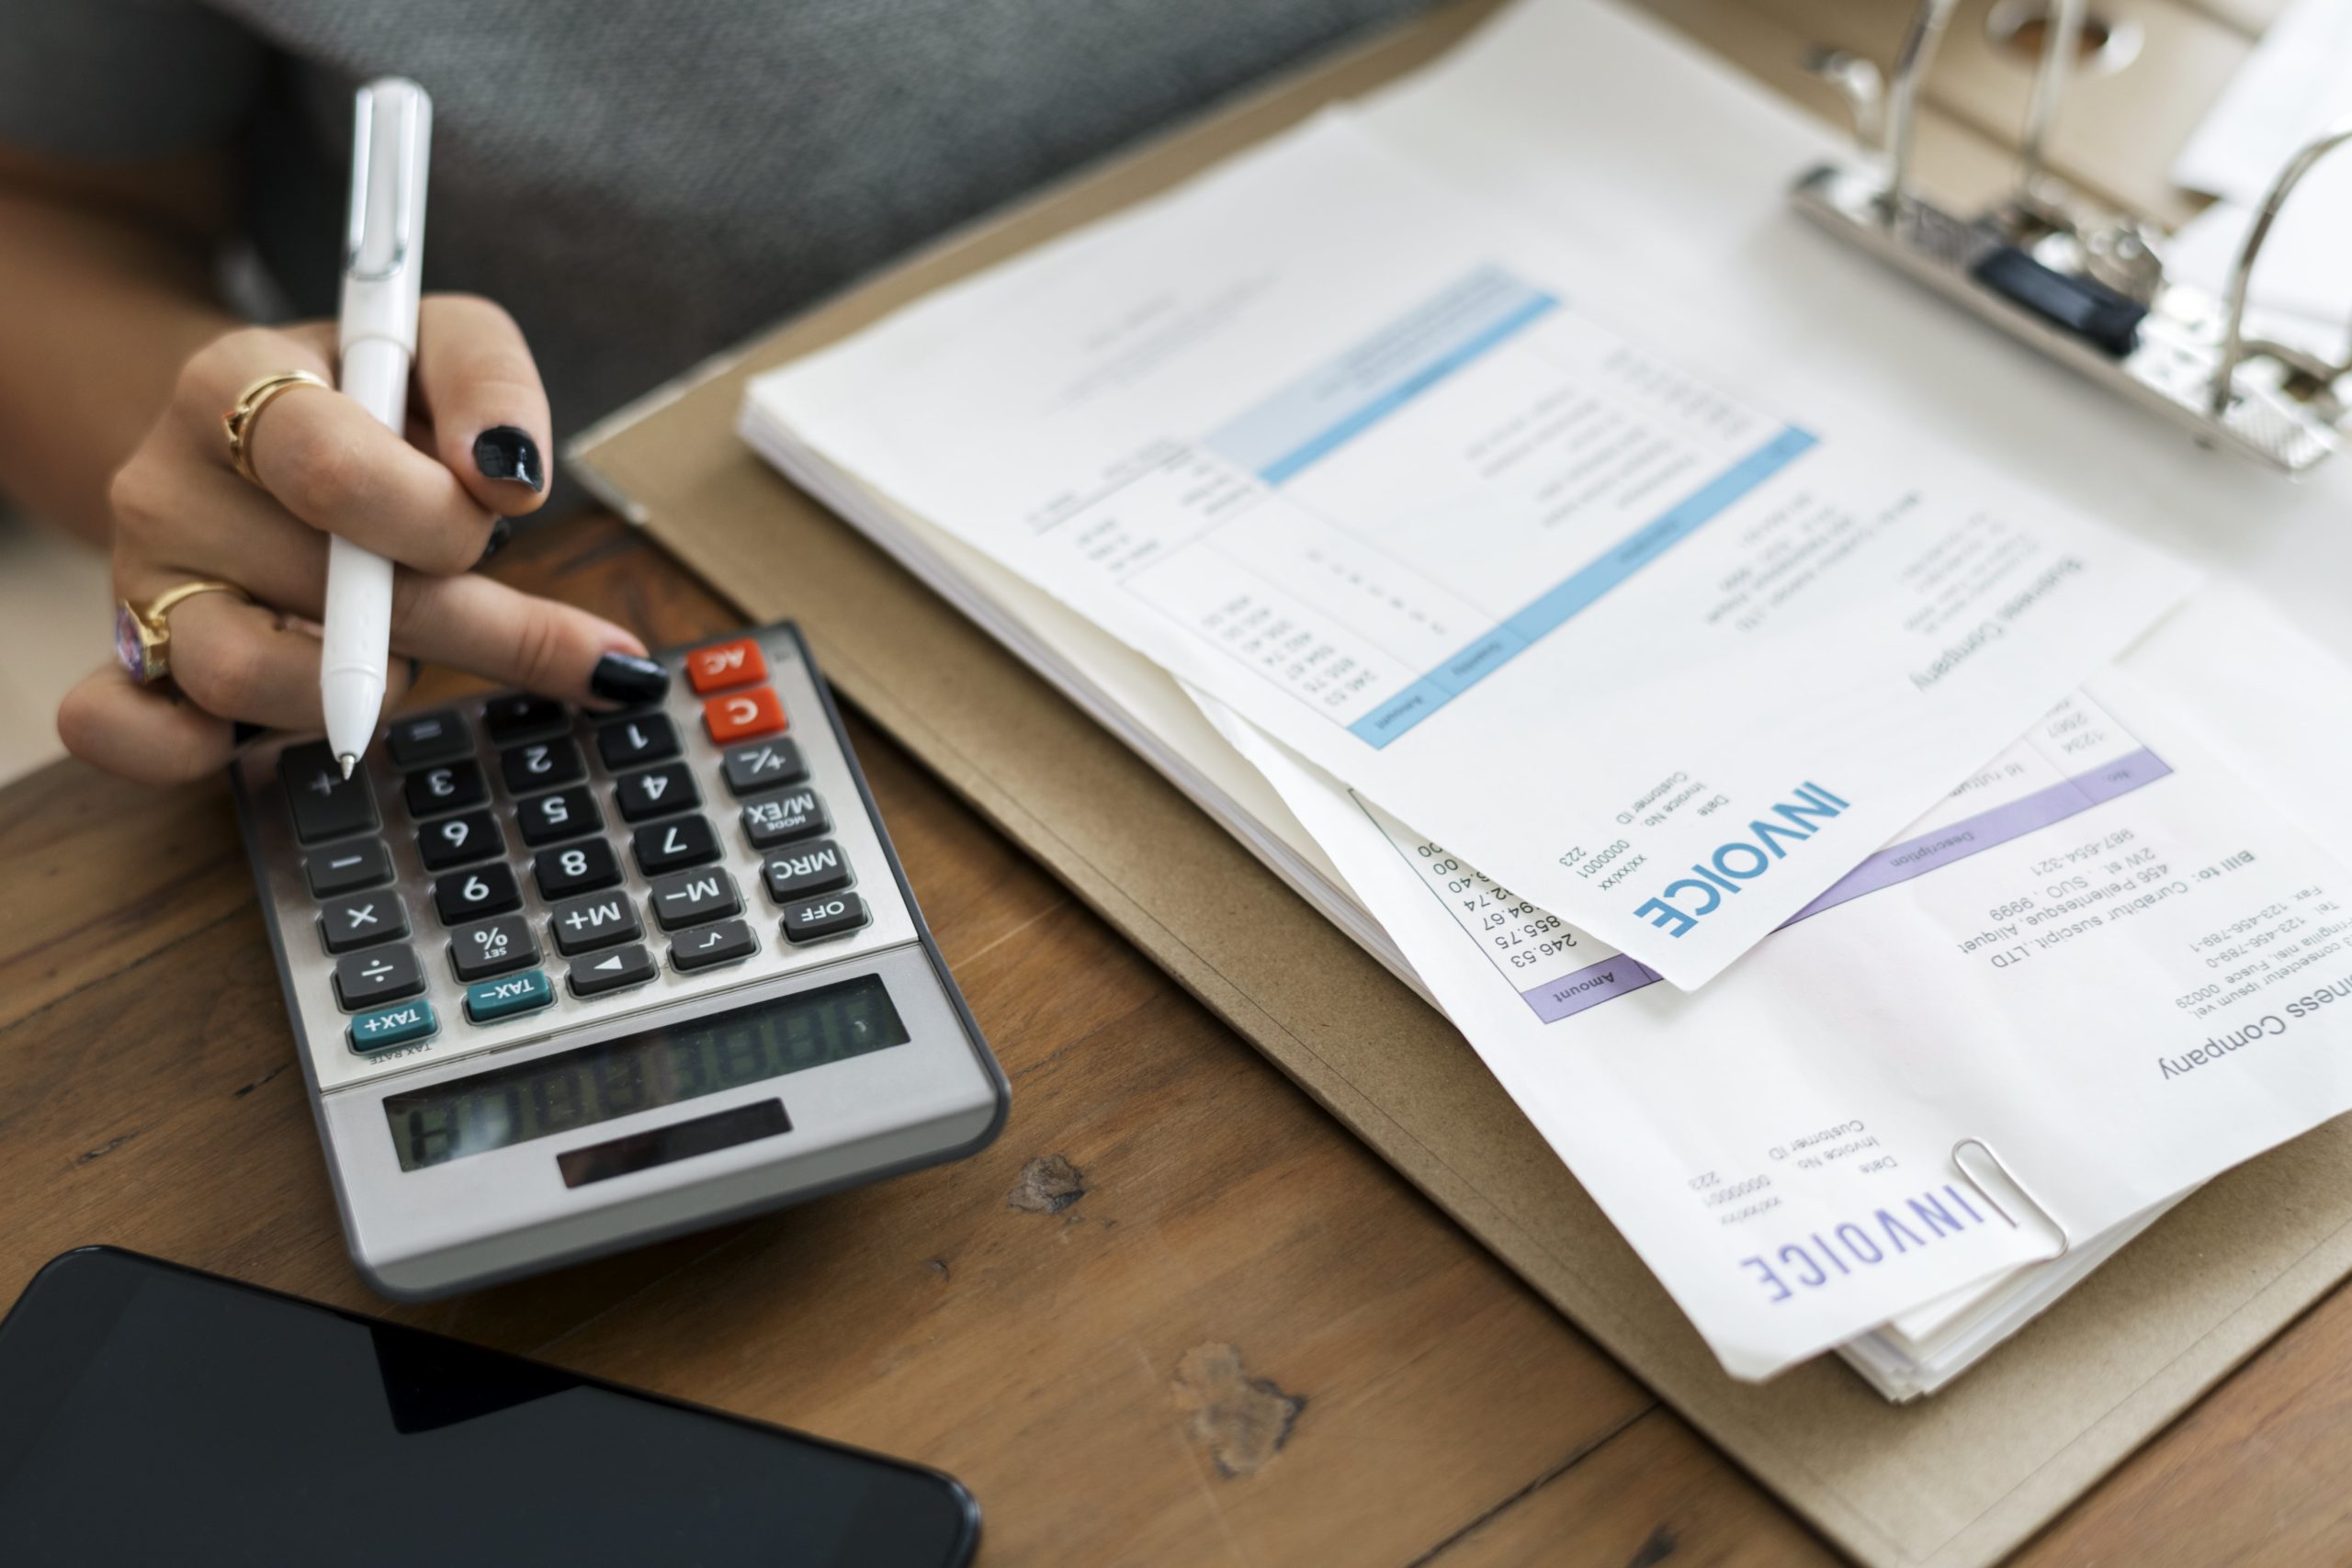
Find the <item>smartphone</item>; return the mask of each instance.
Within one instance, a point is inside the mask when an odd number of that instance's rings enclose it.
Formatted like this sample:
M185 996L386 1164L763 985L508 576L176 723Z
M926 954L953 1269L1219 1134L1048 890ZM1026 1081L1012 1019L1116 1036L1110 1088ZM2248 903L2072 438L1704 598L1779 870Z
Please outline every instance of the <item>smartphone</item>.
M109 1247L70 1251L43 1267L0 1325L0 1562L14 1568L138 1562L418 1568L688 1564L710 1568L855 1563L860 1568L938 1568L968 1563L978 1545L979 1511L959 1482L934 1471Z

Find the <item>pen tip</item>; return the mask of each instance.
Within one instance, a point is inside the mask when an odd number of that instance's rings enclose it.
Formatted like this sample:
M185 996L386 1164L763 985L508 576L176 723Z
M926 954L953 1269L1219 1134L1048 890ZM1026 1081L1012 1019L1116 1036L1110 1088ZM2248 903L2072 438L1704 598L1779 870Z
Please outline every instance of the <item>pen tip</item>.
M337 759L342 771L343 777L347 780L351 777L358 759L354 754L345 753L339 755Z

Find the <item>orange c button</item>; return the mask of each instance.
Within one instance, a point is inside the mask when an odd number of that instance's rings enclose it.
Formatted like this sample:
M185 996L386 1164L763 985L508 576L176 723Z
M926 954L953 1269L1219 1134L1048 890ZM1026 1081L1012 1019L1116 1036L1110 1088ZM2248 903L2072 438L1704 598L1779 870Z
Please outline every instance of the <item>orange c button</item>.
M705 723L712 741L723 744L741 739L785 731L788 724L779 700L773 688L763 688L706 698L703 705Z

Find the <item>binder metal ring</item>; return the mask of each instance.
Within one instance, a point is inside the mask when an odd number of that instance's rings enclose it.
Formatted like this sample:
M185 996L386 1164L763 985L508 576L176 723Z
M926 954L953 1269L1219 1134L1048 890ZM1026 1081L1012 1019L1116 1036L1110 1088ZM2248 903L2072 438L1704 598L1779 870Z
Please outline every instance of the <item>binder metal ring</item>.
M2246 344L2242 332L2253 267L2284 204L2302 179L2323 159L2352 138L2352 120L2345 120L2303 145L2274 178L2232 264L2226 292L2226 315L2221 356L2216 365L2210 392L2210 412L2218 419L2227 409L2233 390L2236 368L2252 348L2283 361L2290 368L2328 384L2352 367L2345 363L2327 365L2312 356L2269 343Z

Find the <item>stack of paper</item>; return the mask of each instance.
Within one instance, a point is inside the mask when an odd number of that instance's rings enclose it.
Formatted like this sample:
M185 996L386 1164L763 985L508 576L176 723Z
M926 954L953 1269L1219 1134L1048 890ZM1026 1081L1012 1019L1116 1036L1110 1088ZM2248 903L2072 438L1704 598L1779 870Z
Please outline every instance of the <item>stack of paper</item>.
M1931 433L1848 322L1820 333L1824 251L1791 256L1804 281L1785 292L1781 223L1686 187L1675 200L1572 141L1537 148L1500 106L1587 106L1620 149L1640 146L1646 92L1764 146L1804 141L1784 116L1611 9L1562 0L1523 7L1454 60L1365 114L1321 119L1164 198L945 292L753 386L742 427L763 452L1046 672L1447 1013L1738 1376L1760 1377L1835 1345L1894 1397L1937 1387L2199 1180L2351 1105L2348 877L2290 776L2342 764L2294 722L2314 691L2352 697L2345 674L2237 592L2202 594L2166 556ZM1679 213L1677 244L1645 228L1645 207ZM1565 182L1616 221L1553 204ZM1867 289L1840 288L1867 327Z

